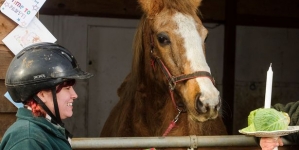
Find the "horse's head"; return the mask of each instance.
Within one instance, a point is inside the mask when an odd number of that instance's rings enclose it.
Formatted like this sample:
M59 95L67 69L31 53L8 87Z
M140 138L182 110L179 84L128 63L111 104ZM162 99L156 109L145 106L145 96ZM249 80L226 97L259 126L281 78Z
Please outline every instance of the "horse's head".
M151 51L149 55L151 55L150 59L155 59L157 64L163 67L165 71L155 71L156 76L161 76L161 81L164 85L170 83L174 89L173 89L182 99L182 100L191 119L198 121L205 121L209 119L217 118L220 107L220 99L219 92L215 87L213 81L210 76L210 69L205 58L205 51L204 42L208 33L207 29L203 25L197 14L197 10L202 0L138 0L145 14L145 22L143 25L143 44L147 46ZM172 77L177 77L174 82ZM168 73L170 77L165 77Z

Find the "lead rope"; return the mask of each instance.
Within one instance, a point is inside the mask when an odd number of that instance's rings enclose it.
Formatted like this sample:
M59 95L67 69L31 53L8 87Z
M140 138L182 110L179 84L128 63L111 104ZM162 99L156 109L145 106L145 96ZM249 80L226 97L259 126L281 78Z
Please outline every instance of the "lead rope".
M178 113L174 119L173 119L164 133L163 136L164 137L172 130L176 123L179 119L180 113L181 115L182 110L181 110L177 108L178 109Z
M165 137L173 128L176 124L176 123L179 119L180 113L181 115L182 110L181 110L177 108L178 112L178 114L176 116L171 122L166 130L163 134L162 136ZM147 150L157 150L154 148L150 148L148 149L144 149Z
M176 123L179 119L179 117L182 111L183 110L179 109L175 102L173 94L173 91L175 86L175 82L169 82L169 89L172 101L174 106L178 111L178 113L175 118L171 121L168 127L165 131L162 136L164 137L167 136L170 131L175 127ZM151 60L151 65L153 68L154 70L155 66L154 68L155 62L157 60ZM158 64L161 65L162 65L166 68L166 72L163 73L166 73L167 71L167 74L171 74L170 73L164 65L163 62L158 61L162 64ZM150 148L148 149L144 149L147 150L157 150L154 148ZM164 71L163 68L162 71ZM169 78L168 80L170 81ZM174 84L171 84L172 83Z

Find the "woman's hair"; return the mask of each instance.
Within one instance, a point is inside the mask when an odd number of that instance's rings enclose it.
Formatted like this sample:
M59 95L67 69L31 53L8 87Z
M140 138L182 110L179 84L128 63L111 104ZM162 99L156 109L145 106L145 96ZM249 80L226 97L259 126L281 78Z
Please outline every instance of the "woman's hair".
M29 106L32 110L33 115L36 117L46 117L46 111L44 110L43 109L32 97L30 100L26 101L25 106ZM73 79L65 81L60 84L56 86L56 93L59 93L63 87L72 86L74 85L76 81L75 79Z

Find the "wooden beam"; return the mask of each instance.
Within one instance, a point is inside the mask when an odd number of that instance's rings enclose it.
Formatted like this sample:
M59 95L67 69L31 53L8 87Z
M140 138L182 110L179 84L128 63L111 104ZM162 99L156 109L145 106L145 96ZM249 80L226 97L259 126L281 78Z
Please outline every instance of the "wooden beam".
M237 25L244 26L254 26L267 27L271 27L288 28L299 28L299 19L290 18L282 17L270 17L251 15L240 15L240 13L237 17Z
M237 13L236 20L236 25L263 26L286 27L292 27L299 28L298 23L293 23L294 21L299 20L299 0L288 0L283 2L279 0L238 0L237 4L235 5ZM53 0L49 1L46 1L44 5L40 10L40 14L49 15L72 15L94 17L123 18L138 19L141 17L142 12L136 0L90 0L84 2L77 0ZM221 23L225 22L227 16L225 10L226 5L224 0L203 0L201 7L200 5L201 17L203 18L203 22Z
M236 44L236 25L237 27L236 18L237 12L236 8L237 0L226 0L226 16L224 42L224 53L223 60L224 58L223 67L223 81L222 79L223 87L222 93L223 99L223 114L224 122L227 128L228 134L232 134L233 132L233 128L234 102L234 98L235 76L235 66Z
M84 1L84 2L80 0L53 0L49 1L46 1L44 5L40 10L40 14L53 15L76 15L80 16L99 17L120 18L140 18L142 13L141 12L138 5L136 0L108 0L110 1L104 0L92 0Z
M238 0L236 5L237 9L237 14L240 15L244 15L265 17L276 18L276 17L281 18L295 18L299 19L299 1L297 0L288 0L284 1L278 0ZM275 21L279 21L281 20L277 20Z

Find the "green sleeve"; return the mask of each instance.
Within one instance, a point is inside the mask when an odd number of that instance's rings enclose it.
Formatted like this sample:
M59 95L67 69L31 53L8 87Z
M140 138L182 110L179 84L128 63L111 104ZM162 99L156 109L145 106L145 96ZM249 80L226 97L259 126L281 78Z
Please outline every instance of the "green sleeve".
M28 138L30 139L25 139L19 142L18 142L9 149L11 150L48 150L52 149L48 147L44 144L36 140L32 139Z
M279 111L287 112L290 117L290 126L298 126L299 124L299 101L296 102L292 102L285 104L287 105L279 104L279 103L274 105L273 108ZM284 136L285 138L286 139L290 141L295 143L299 143L299 134L298 132L296 133L290 134L286 136Z

